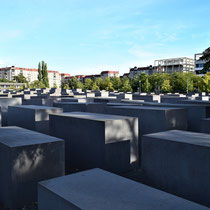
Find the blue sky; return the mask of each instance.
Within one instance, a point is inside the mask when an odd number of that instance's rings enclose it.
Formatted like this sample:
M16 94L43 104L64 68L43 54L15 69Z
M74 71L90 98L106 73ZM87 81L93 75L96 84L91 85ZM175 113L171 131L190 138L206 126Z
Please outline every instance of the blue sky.
M193 57L194 53L201 52L210 46L210 0L112 0L9 0L11 1L0 0L0 67L13 65L21 67L37 68L38 62L42 60L47 61L49 70L57 70L62 73L79 74L96 74L106 70L119 70L121 74L128 72L130 67L153 65L155 59L186 56Z

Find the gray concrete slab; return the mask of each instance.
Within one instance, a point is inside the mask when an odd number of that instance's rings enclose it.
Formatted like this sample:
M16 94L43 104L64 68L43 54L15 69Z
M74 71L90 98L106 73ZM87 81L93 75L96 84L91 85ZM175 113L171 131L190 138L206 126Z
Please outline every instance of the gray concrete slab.
M182 100L184 101L180 101L179 103L186 104L199 104L202 105L200 104L205 105L209 105L210 107L210 101L195 100L194 100Z
M209 165L210 155L210 135L208 134L199 133L176 130L167 131L145 135L142 140L142 170L145 183L160 189L184 198L210 207L210 169Z
M57 98L36 98L38 99L34 98L36 99L23 99L23 103L21 104L26 105L31 105L46 106L50 106L52 107L54 102L58 101L59 100L61 99Z
M203 120L202 118L201 125L201 131L202 133L206 133L210 134L210 118L204 118Z
M160 100L160 95L145 95L133 94L133 100L143 100L149 102L158 102L159 104Z
M70 113L52 114L50 116L50 135L54 136L59 137L65 140L66 152L66 161L67 165L74 168L78 168L82 170L96 167L100 167L102 168L108 165L111 167L106 167L107 170L116 169L115 172L121 172L130 170L130 165L137 165L138 157L138 119L131 117L109 115L81 112L68 112ZM105 159L106 155L106 151L114 151L119 155L118 162L119 166L124 161L124 169L118 171L118 166L115 166L115 162L114 161L106 163ZM129 155L125 154L123 155L121 151L126 151L128 146L122 143L123 144L118 143L117 149L115 149L116 145L108 146L105 145L116 142L126 141L130 139L129 151ZM125 159L128 157L129 158L127 162L129 163L127 166Z
M151 106L158 107L156 106L163 107L170 107L183 108L187 110L187 117L188 131L199 132L201 132L201 127L202 119L207 117L209 116L210 118L210 106L208 106L200 104L179 104L161 103L156 103L142 102L142 105L145 106Z
M31 130L46 134L49 134L49 114L56 113L61 113L64 111L60 108L50 107L45 106L27 105L21 105L19 106L9 106L8 111L8 125L13 126L17 126Z
M189 98L185 96L184 97L182 96L183 97L177 96L167 96L163 95L162 97L161 95L161 99L160 102L163 103L181 103L181 101L186 100Z
M64 112L78 112L76 111L82 112L86 112L86 103L70 102L56 102L52 104L54 105L52 106L62 108Z
M22 103L22 99L20 98L0 98L1 115L2 121L2 126L6 126L8 125L7 120L8 106L12 106L21 105Z
M102 103L88 102L84 103L72 102L56 102L52 105L55 107L59 107L62 108L64 112L83 112L100 113L104 113L104 109L106 105L106 103Z
M0 172L0 201L4 206L5 208L16 209L21 208L25 205L33 203L37 201L37 183L44 180L64 175L65 170L64 147L64 141L60 139L42 134L17 127L2 127L0 130L0 165L1 169Z
M38 184L38 206L39 210L58 210L83 209L118 210L126 209L139 210L139 209L150 210L176 209L183 210L208 209L205 207L197 204L159 190L150 187L133 181L99 169L94 169L87 171L78 173L62 177L44 181Z
M141 139L142 135L150 133L168 130L175 129L187 130L187 113L186 109L177 108L169 107L156 107L136 106L113 106L109 107L105 107L105 111L107 114L120 115L127 116L138 117L139 121L139 151L141 151Z

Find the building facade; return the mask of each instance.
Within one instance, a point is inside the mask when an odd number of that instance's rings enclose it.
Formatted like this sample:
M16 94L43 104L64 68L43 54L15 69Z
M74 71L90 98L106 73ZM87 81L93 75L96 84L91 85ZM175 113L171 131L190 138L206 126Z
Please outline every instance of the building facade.
M165 73L182 72L194 72L194 59L185 57L181 57L179 58L163 59L159 60L155 60L154 62L155 70L154 68L154 73Z
M71 75L66 73L62 73L60 74L61 80L61 81L65 81L66 79L67 78L71 76Z
M18 74L23 74L23 75L28 81L30 83L36 80L38 80L38 69L34 69L24 68L12 66L10 67L0 68L0 78L5 79L12 81L14 80L14 77L20 75ZM58 71L56 71L48 70L49 85L50 87L54 87L55 86L60 87L61 83L61 76Z
M79 81L83 82L87 79L93 79L102 78L103 80L108 77L119 77L119 71L102 71L101 74L91 75L81 75L69 76L65 77L65 81L66 81L73 78L74 77L78 79Z
M203 54L202 53L198 53L194 55L194 69L196 74L200 76L204 76L205 72L203 70L205 62L206 61L199 59L201 58Z
M107 78L108 77L119 77L119 71L102 71L100 75L102 76L99 76L103 79Z
M154 70L154 68L151 64L150 66L144 67L138 67L130 68L130 73L129 71L128 76L132 79L137 76L143 73L147 74L148 75L152 75Z

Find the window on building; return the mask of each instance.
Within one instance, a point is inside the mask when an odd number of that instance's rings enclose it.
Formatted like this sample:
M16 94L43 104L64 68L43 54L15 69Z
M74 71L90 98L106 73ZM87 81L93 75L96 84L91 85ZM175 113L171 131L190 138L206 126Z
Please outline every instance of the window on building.
M204 66L204 64L196 64L196 68L203 68Z

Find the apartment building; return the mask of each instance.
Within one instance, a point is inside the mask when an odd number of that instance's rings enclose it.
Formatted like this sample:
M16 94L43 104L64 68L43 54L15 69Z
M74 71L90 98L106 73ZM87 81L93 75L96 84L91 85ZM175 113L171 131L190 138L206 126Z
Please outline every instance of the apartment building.
M66 81L64 80L72 75L66 73L62 73L60 74L61 80L62 81Z
M108 77L119 77L119 71L102 71L100 75L102 76L99 76L103 79L107 78Z
M86 78L87 79L92 79L96 78L94 79L100 78L104 79L108 77L119 77L119 71L102 71L101 74L91 75L81 75L69 76L65 77L65 80L72 79L74 77L76 77L79 81L84 82Z
M155 68L153 73L165 73L182 72L194 72L194 59L185 57L182 57L178 58L173 58L167 59L155 60L154 63Z
M204 76L205 72L203 71L204 65L206 61L199 59L201 58L203 54L202 53L198 53L194 55L194 69L196 74L200 76Z
M151 64L150 66L144 67L136 67L130 68L130 73L129 71L128 76L132 79L136 76L140 75L140 74L144 73L148 75L152 75L153 73L154 68Z
M12 67L8 67L0 68L0 78L5 79L7 79L11 81L14 80L14 77L20 75L18 74L23 74L23 75L29 82L30 83L36 80L38 80L38 69L23 68L19 67L11 66ZM61 83L61 76L58 71L56 71L48 70L49 85L50 87L54 87L55 85L58 87L60 87Z

